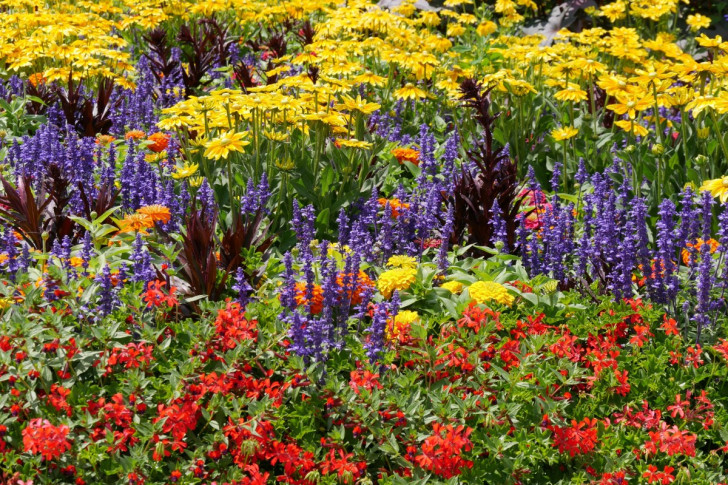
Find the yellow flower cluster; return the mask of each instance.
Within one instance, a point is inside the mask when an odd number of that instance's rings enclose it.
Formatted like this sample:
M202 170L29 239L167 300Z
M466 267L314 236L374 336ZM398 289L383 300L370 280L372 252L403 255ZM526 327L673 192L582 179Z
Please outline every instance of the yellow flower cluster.
M386 271L380 275L377 283L377 287L380 292L385 298L389 299L395 291L401 291L409 289L416 280L417 269L404 267L402 268L397 268Z
M412 324L419 321L420 317L417 312L408 310L400 310L392 322L391 318L386 325L386 336L388 340L393 341L404 335Z
M496 282L490 281L479 281L469 286L468 290L471 298L478 304L483 304L493 301L505 305L510 306L514 303L515 298L504 286Z

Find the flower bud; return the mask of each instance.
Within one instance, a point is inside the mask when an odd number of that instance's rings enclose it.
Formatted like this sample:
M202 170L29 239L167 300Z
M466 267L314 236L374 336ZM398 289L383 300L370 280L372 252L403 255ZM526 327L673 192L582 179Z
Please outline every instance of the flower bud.
M705 126L707 127L702 127L697 129L697 135L699 139L705 139L709 137L710 131L709 127Z
M652 146L651 150L653 154L654 155L658 156L663 154L664 152L664 147L662 144L658 143Z

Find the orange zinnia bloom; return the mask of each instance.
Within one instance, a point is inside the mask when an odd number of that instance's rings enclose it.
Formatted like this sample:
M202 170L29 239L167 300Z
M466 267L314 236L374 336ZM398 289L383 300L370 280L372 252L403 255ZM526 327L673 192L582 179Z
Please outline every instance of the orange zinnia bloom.
M143 139L146 135L143 131L139 130L131 130L125 134L125 138L126 140L131 139L138 140Z
M391 151L396 158L400 164L406 161L418 166L419 164L419 160L420 152L416 150L409 148L397 148Z
M149 136L148 140L154 142L147 147L152 151L159 153L167 148L169 141L169 136L161 132L157 132Z
M168 223L171 218L171 214L169 208L158 204L156 205L145 206L138 209L137 213L149 216L154 222Z
M398 199L393 199L380 198L378 201L379 205L384 208L386 207L387 203L389 203L393 219L401 216L401 210L409 209L410 205L402 202Z
M353 283L354 287L350 292L349 296L352 304L360 304L362 300L362 296L366 288L373 288L374 284L367 274L361 270ZM337 276L337 284L341 289L342 294L346 292L345 285L345 281L346 273L340 272Z
M96 139L96 144L101 145L107 145L114 141L114 137L109 135L98 135Z
M687 243L686 248L681 251L682 259L684 264L689 265L691 261L690 252L688 249L695 249L696 253L700 253L702 245L706 243L702 238L698 238L695 243ZM719 242L712 238L708 239L707 243L710 247L710 254L715 253L719 246Z
M29 76L28 80L31 85L35 87L39 86L37 85L42 85L46 83L46 79L43 73L34 73Z
M140 231L146 234L146 229L150 228L154 226L154 220L147 214L136 213L127 215L119 222L120 232L135 232Z
M314 284L310 311L312 315L318 315L323 309L323 290L321 286L317 284ZM298 306L304 306L308 303L307 298L307 282L298 282L295 284L296 294L295 300Z

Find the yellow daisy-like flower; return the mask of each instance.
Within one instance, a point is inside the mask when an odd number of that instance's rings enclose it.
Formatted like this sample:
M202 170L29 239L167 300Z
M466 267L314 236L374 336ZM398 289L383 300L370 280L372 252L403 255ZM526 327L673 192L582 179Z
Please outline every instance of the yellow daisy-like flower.
M364 149L368 149L372 147L372 143L360 140L353 139L349 139L337 138L334 143L337 148L345 147L354 148Z
M181 179L189 177L193 175L198 171L199 165L197 164L190 164L186 163L183 167L178 167L172 175L173 179Z
M454 281L449 281L442 284L441 287L449 291L454 294L458 294L462 291L463 287L463 286L460 282Z
M226 159L231 152L243 152L244 147L251 143L245 139L247 133L243 132L227 131L218 137L213 139L206 143L206 150L204 154L205 157L217 160L221 158Z
M412 269L417 267L417 262L415 258L410 256L404 255L395 255L390 257L387 263L387 266L391 267L408 268Z
M686 22L690 29L690 30L694 32L702 28L708 28L711 23L711 18L707 17L700 14L696 14L692 15L688 15Z
M494 22L490 21L485 21L478 25L476 29L477 34L481 36L487 36L493 33L497 30L497 26Z
M623 129L624 131L631 132L636 136L644 136L648 134L648 129L641 125L631 120L619 120L614 122L615 125Z
M469 292L470 296L476 303L481 304L492 301L505 305L510 306L514 303L515 297L509 293L507 289L501 284L491 281L486 282L482 281L479 281L469 286Z
M722 203L728 202L728 176L722 176L721 178L710 180L705 181L701 186L699 190L702 191L706 191L710 192L713 197L719 198Z
M416 269L412 268L396 268L387 271L381 274L377 282L377 287L382 295L388 300L396 290L402 291L408 289L416 281Z
M421 99L428 97L428 93L426 91L415 86L411 83L407 83L406 85L399 89L394 92L394 96L398 99L402 99L406 100L410 99L414 100Z
M566 140L572 138L578 134L579 130L575 128L566 126L568 127L563 127L556 129L551 132L552 137L557 141L561 141Z

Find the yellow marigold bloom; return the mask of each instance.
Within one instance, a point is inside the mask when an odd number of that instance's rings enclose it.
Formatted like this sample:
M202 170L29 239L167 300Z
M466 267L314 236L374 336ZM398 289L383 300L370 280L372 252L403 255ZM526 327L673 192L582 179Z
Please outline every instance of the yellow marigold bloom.
M497 30L497 26L494 22L490 21L484 21L476 27L476 32L481 36L487 36L493 33Z
M702 191L706 191L710 192L713 197L718 197L723 204L728 200L728 176L722 176L721 178L705 181L702 185L699 190Z
M151 218L153 222L160 222L165 223L169 222L171 218L171 213L168 207L161 205L157 204L155 205L145 206L137 209L136 213L145 215Z
M193 175L198 171L199 165L197 164L193 164L185 163L183 167L178 167L172 175L173 179L181 179L189 177Z
M398 99L402 99L406 100L410 99L414 100L428 97L428 93L426 91L415 86L411 83L407 83L403 88L398 89L394 92L394 96Z
M407 334L410 326L421 319L417 312L408 310L400 310L393 320L389 319L386 328L386 336L388 340L393 341L398 339L398 338Z
M206 150L204 154L205 157L217 160L221 158L225 159L229 156L230 152L243 152L243 148L251 142L245 140L246 133L242 132L226 131L218 137L213 139L206 143Z
M388 300L396 290L401 291L409 289L416 279L416 269L412 268L396 268L384 272L380 276L377 282L377 287L381 294Z
M484 304L490 301L494 301L501 304L509 306L513 304L515 297L509 293L507 289L501 284L491 281L486 282L482 281L479 281L469 286L469 293L471 298L479 304Z
M387 266L391 267L408 268L412 269L417 267L417 260L413 257L405 255L395 255L390 257L387 263Z
M454 294L458 294L462 291L463 287L463 286L460 282L454 281L449 281L442 284L441 287L449 291Z
M579 130L575 128L567 126L568 127L563 127L556 129L551 132L552 137L557 141L561 141L566 140L572 138L578 134Z
M123 233L128 232L139 232L146 233L146 229L150 228L154 226L154 220L148 214L134 213L125 216L119 223L119 231Z

